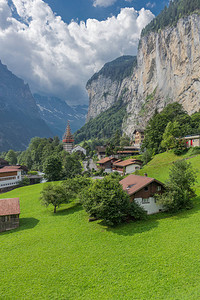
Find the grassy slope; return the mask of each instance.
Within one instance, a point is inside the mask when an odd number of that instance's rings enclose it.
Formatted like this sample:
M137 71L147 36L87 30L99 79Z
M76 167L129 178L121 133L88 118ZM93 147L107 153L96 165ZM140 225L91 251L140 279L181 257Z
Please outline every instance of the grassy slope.
M88 223L88 216L79 206L73 207L64 206L60 208L58 214L53 215L52 210L41 206L38 198L42 184L18 189L1 196L8 197L19 196L21 205L20 228L14 231L0 234L0 264L1 268L0 277L0 298L11 299L124 299L198 299L200 291L200 254L199 250L200 236L200 206L197 200L194 209L172 216L164 214L149 217L148 221L142 221L121 226L114 229L109 229L99 222ZM172 153L154 157L154 162L159 162L160 174L151 162L145 169L149 175L161 180L167 177L168 162L176 160ZM200 155L190 160L197 168L200 164Z

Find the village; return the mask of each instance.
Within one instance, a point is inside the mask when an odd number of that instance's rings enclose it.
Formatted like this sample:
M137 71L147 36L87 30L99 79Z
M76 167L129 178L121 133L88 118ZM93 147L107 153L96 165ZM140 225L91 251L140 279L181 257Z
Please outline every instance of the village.
M135 137L133 146L118 147L121 148L114 154L106 157L106 146L97 146L96 151L98 159L95 165L93 161L92 166L103 173L106 174L118 173L124 179L118 181L123 189L128 195L130 200L128 201L137 203L148 215L158 213L164 211L164 206L158 203L155 196L161 194L165 191L165 184L154 178L149 177L146 173L142 176L137 173L143 167L143 161L137 158L141 151L141 146L144 139L144 130L135 130L134 135ZM36 184L45 181L40 172L34 175L28 174L28 169L26 166L18 165L11 165L4 159L0 158L0 193L4 193L18 187L23 178L29 179L29 184ZM20 226L20 198L10 198L8 199L0 199L0 232L8 230L14 229ZM70 127L70 123L68 122L62 142L63 148L69 155L76 152L81 153L86 157L86 150L80 145L74 145L74 139ZM200 136L198 135L184 137L185 143L187 148L200 146ZM95 180L100 180L104 177L94 177ZM85 165L85 170L90 167Z

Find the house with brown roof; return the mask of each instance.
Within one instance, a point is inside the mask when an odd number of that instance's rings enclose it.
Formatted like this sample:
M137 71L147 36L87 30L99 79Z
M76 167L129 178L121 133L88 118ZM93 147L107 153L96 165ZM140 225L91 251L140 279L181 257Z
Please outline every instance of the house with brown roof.
M97 162L97 166L99 169L103 169L104 171L108 173L112 172L113 163L117 160L116 158L112 157L106 157Z
M22 179L22 171L21 166L6 166L0 169L0 192L4 192L9 190L18 185L18 184Z
M0 232L1 232L14 229L18 227L19 227L19 219L20 209L19 198L11 198L7 199L0 199Z
M119 160L114 162L113 165L112 170L115 171L116 171L124 175L126 174L130 174L140 169L142 165L142 161L137 159L130 159L126 160L123 160L125 161Z
M165 189L164 184L157 180L146 176L130 175L119 182L122 186L124 191L126 191L130 197L130 202L134 201L144 208L144 209L147 213L148 214L152 214L157 213L161 211L163 211L163 206L156 203L155 194L159 194L163 193Z

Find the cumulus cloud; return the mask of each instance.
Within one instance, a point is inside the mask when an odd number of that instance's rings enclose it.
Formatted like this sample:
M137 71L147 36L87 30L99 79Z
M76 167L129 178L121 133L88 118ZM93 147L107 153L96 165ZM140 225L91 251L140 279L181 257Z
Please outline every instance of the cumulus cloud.
M100 6L101 7L108 7L114 4L117 0L93 0L94 3L93 4L94 7Z
M66 99L69 101L83 102L86 98L85 85L88 79L107 62L112 60L121 55L129 54L134 56L137 51L138 41L142 28L150 22L154 16L150 11L143 9L138 12L133 8L123 8L117 16L113 16L103 21L99 21L95 19L89 19L85 22L78 23L73 21L69 24L64 23L60 17L55 15L49 6L41 0L13 0L13 7L10 7L7 0L0 0L0 58L4 64L6 64L10 70L30 84L32 91L55 95Z

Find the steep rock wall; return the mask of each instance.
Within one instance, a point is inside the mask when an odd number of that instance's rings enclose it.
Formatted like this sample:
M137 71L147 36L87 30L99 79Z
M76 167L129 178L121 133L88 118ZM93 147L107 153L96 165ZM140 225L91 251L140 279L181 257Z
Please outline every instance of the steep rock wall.
M112 79L102 76L95 80L87 87L90 99L90 105L87 119L93 118L110 107L120 98L127 103L127 115L123 123L123 131L131 136L135 128L140 127L145 127L149 119L153 114L156 108L159 112L169 103L176 101L182 104L186 111L190 114L199 110L200 106L200 17L197 13L182 19L180 19L175 27L169 27L157 33L151 33L140 40L137 58L137 68L133 69L132 74L120 81L112 81Z

